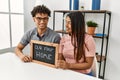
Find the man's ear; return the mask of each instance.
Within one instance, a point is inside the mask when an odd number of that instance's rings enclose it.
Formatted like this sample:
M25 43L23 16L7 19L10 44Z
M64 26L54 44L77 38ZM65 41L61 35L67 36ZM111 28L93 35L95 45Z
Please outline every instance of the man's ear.
M35 17L33 17L33 21L35 22Z

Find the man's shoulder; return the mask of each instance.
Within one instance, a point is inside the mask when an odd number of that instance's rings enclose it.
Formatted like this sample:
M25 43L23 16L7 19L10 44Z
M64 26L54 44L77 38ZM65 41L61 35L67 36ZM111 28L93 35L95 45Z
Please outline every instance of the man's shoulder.
M49 34L55 35L59 35L57 32L49 28L48 27Z
M36 31L36 27L35 27L28 29L27 32L31 32Z
M31 28L26 31L26 34L32 34L36 33L36 27L32 28Z

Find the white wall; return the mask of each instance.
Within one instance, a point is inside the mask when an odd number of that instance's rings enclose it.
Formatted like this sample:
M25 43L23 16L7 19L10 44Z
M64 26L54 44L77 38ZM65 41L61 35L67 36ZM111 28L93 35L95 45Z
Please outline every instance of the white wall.
M24 0L24 11L25 15L24 13L25 17L24 15L25 19L24 18L25 23L24 21L25 27L24 29L25 31L35 26L34 22L32 18L31 13L32 10L35 5L36 0Z
M120 63L119 65L120 57L119 59L120 55L119 51L120 49L120 36L119 38L120 32L120 28L119 23L120 25L120 1L118 0L101 0L101 9L106 9L111 11L112 13L111 26L110 35L109 44L108 55L107 60L106 71L105 80L120 80ZM55 9L68 9L68 5L67 1L70 1L68 0L42 0L46 2L44 3L47 4L50 8L50 9L54 10ZM26 0L24 1L28 3L24 3L27 4L25 7L26 10L28 10L25 14L26 18L25 16L25 21L28 23L25 23L25 28L26 26L25 31L27 28L28 30L30 26L34 24L33 23L30 17L32 17L28 15L30 10L31 10L32 6L33 8L34 2L36 0ZM52 18L51 20L49 25L52 26ZM38 1L39 3L39 0ZM26 27L27 26L29 27Z
M119 54L120 46L120 39L119 34L120 36L120 30L119 32L120 28L120 25L119 27L120 23L120 3L119 5L120 1L118 0L110 0L105 2L109 2L109 9L112 13L111 26L110 38L109 45L109 49L107 62L106 71L106 79L109 80L120 80L120 63L119 65L120 57L120 52Z
M24 0L24 22L25 20L24 24L25 28L24 26L24 32L25 32L31 28L35 27L34 21L33 21L31 13L32 10L35 5L36 0ZM24 50L23 52L26 54L29 54L30 52L30 47L31 46L27 45Z

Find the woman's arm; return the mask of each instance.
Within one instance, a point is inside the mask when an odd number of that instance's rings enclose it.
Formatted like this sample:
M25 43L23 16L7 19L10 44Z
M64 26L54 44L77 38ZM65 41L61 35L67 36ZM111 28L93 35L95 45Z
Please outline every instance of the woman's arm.
M80 63L69 63L68 66L69 64L68 68L71 69L81 69L79 70L89 69L92 65L94 58L95 57L87 57L86 60L86 62Z
M58 60L65 60L61 52L60 54L59 52L58 56Z
M59 68L68 69L73 69L78 70L76 69L80 70L89 69L92 65L94 57L87 57L86 60L88 62L78 63L68 63L64 60L59 60L58 62L58 66Z

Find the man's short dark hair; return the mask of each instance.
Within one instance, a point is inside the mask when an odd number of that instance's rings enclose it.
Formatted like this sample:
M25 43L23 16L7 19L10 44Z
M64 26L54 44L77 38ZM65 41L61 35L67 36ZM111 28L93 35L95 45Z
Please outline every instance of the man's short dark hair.
M48 14L49 18L51 15L51 11L44 5L39 5L35 7L34 7L32 11L31 12L32 17L36 17L34 16L38 13L41 13Z

